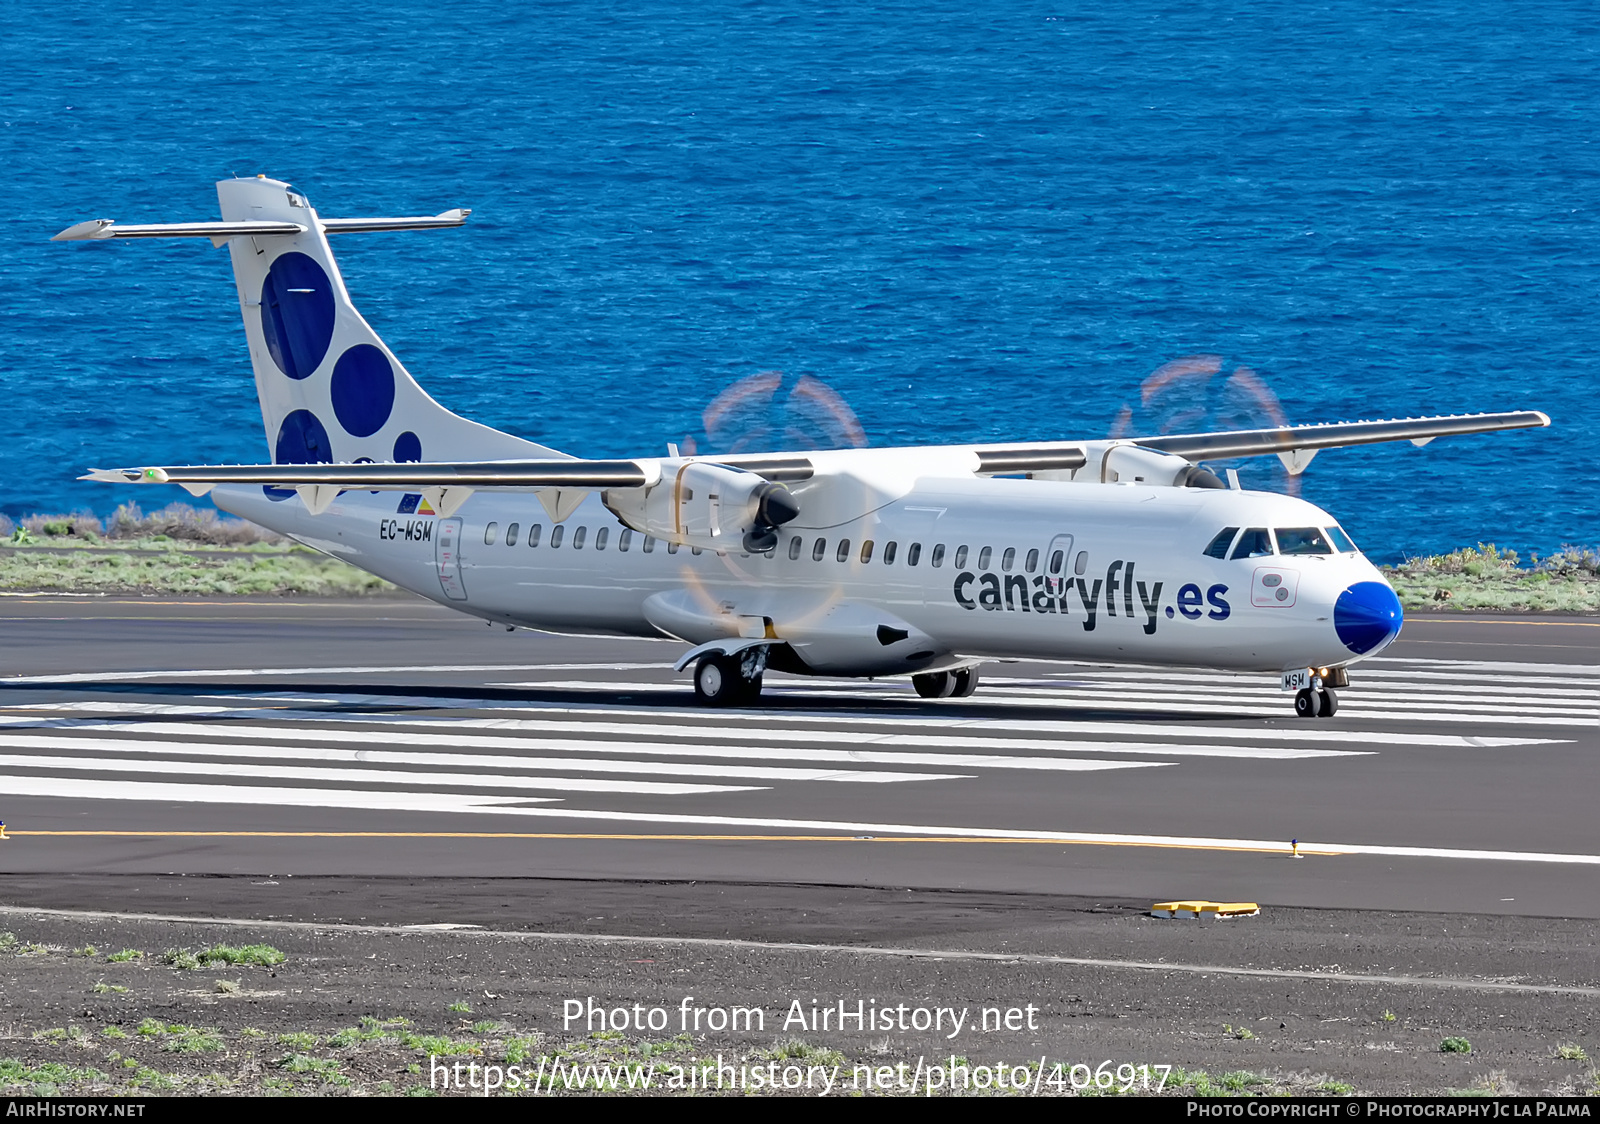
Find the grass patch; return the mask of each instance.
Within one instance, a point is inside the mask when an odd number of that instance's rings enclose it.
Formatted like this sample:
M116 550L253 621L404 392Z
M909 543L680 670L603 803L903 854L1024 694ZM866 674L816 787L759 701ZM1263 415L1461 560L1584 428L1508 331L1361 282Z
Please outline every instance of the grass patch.
M103 1072L89 1067L76 1067L47 1062L33 1065L16 1058L0 1058L0 1088L30 1087L40 1095L51 1095L62 1086L106 1082L110 1078Z
M214 1028L193 1028L183 1027L174 1032L171 1037L164 1041L161 1048L166 1051L189 1054L225 1052L226 1046L218 1030Z
M1481 544L1442 555L1413 558L1398 566L1384 568L1384 572L1406 609L1432 608L1590 612L1600 610L1600 555L1595 550L1568 546L1545 558L1533 557L1525 565L1516 551L1499 549L1495 544Z
M1554 1052L1554 1057L1561 1060L1568 1060L1584 1062L1590 1060L1583 1046L1573 1044L1565 1044L1557 1046Z
M804 1061L808 1064L825 1066L842 1065L847 1061L843 1052L834 1049L812 1045L799 1038L791 1038L777 1043L770 1049L760 1052L759 1056L765 1060L776 1061Z
M460 1013L472 1013L472 1008L468 1002L463 1000L453 1002L447 1006L449 1011Z
M321 1038L315 1034L308 1032L303 1031L280 1034L277 1038L278 1044L288 1046L300 1051L316 1048L321 1042Z
M1247 1027L1242 1025L1237 1027L1228 1024L1224 1024L1224 1031L1230 1036L1237 1040L1254 1040L1257 1036Z
M124 986L107 984L100 980L93 985L92 991L97 994L111 993L118 994L123 994L128 993L130 989Z
M1473 1051L1469 1041L1462 1037L1445 1037L1438 1048L1441 1053L1450 1053L1469 1054Z
M215 991L220 994L235 994L240 992L241 988L241 981L237 980L231 980L219 979L214 982Z
M271 946L263 944L236 946L218 944L194 954L186 950L170 949L161 957L164 963L181 970L193 970L223 966L255 966L272 967L284 962L286 954Z
M134 949L124 949L111 954L106 958L108 962L117 963L129 962L135 960L143 958L145 954L142 951Z

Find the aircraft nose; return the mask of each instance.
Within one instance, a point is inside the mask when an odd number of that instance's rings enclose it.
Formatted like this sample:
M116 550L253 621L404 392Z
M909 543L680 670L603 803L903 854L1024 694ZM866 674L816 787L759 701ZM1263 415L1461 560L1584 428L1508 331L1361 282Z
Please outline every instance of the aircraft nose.
M1383 648L1398 635L1403 623L1403 609L1393 590L1383 582L1367 581L1353 584L1339 596L1334 608L1334 622L1338 639L1351 651L1358 655L1365 655Z

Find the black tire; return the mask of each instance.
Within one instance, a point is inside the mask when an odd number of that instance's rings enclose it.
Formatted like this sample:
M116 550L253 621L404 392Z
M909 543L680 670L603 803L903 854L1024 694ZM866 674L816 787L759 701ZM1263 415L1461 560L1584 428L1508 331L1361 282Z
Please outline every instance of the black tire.
M1311 718L1316 716L1318 708L1317 700L1313 692L1307 687L1296 692L1294 704L1297 716L1304 718Z
M951 673L954 684L954 688L951 693L951 697L970 697L977 688L979 678L975 668L963 668Z
M738 659L717 653L702 656L695 667L694 684L697 701L710 706L733 706L745 699L745 681L741 678Z
M950 672L939 672L914 675L912 680L917 693L924 698L940 698L949 697L954 686Z
M1322 718L1332 718L1338 711L1338 698L1336 692L1331 689L1325 689L1317 693L1317 717Z

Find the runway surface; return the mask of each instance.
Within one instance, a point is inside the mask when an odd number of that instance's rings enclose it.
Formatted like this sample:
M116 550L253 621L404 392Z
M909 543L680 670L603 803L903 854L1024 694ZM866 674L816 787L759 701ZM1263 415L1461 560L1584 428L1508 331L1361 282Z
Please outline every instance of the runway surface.
M1027 662L987 665L979 693L968 700L921 701L904 680L862 682L770 676L761 707L723 712L696 707L687 679L669 670L678 643L509 634L420 602L183 602L36 597L0 603L7 643L0 697L0 872L19 875L144 873L686 880L1024 892L1125 901L1197 897L1284 905L1600 917L1600 833L1593 828L1594 756L1600 745L1600 620L1576 618L1421 617L1383 657L1357 665L1336 719L1303 721L1265 676Z

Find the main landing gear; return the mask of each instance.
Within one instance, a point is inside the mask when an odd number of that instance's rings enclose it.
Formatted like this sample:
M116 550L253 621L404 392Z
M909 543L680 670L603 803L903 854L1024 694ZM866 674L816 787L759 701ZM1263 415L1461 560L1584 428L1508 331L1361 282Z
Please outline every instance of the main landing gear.
M913 675L912 681L917 693L924 698L968 697L974 693L978 683L978 676L975 669L970 667L947 671Z
M1338 707L1337 693L1331 689L1314 690L1310 688L1303 688L1295 694L1295 711L1298 717L1309 718L1315 717L1326 718L1336 715Z
M737 706L754 704L760 695L766 659L766 647L753 647L734 654L710 653L701 657L696 665L694 683L697 700L703 704L713 706Z

